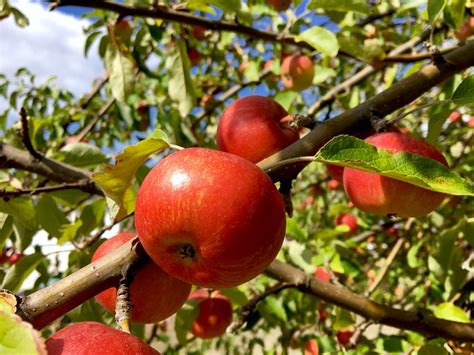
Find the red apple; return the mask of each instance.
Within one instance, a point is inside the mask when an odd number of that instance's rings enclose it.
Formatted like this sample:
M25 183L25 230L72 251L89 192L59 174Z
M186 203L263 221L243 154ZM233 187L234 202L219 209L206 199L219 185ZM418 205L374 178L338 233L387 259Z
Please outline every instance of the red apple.
M145 343L140 339L132 335L97 322L78 322L70 325L58 331L47 339L46 344L48 355L80 355L103 354L125 355L130 354L153 355L159 354L159 352Z
M324 303L320 303L318 309L318 313L320 321L324 322L328 317L328 313L325 309L325 305Z
M192 26L192 34L194 38L198 40L202 40L205 39L206 35L205 33L207 29L204 27L196 25L197 26Z
M352 337L353 333L353 331L351 330L339 330L336 334L337 339L339 343L340 344L344 347L346 347L349 345L351 337Z
M317 341L314 339L310 339L305 343L304 348L304 355L319 355L319 347Z
M9 260L10 265L14 265L15 264L22 259L24 255L22 253L14 252L10 255Z
M191 65L198 65L201 60L202 56L200 52L196 49L191 47L187 49L187 54L190 61Z
M195 321L193 322L191 332L196 336L205 339L209 339L223 335L230 324L232 320L232 307L228 298L218 291L214 291L210 294L206 289L198 289L189 296L190 301L193 299L198 301L197 307L199 308L198 315Z
M459 30L454 32L455 37L461 42L465 42L467 38L473 34L474 32L474 16L472 16L462 24Z
M331 280L331 276L329 272L323 267L317 267L317 268L314 274L314 277L323 281L329 282Z
M314 74L314 66L312 60L308 57L304 55L292 55L285 58L282 63L281 68L281 76L284 86L288 89L296 91L301 91L311 86L313 81Z
M462 115L460 112L456 111L455 111L453 112L452 112L448 118L451 123L454 123L460 119Z
M291 3L291 0L267 0L267 4L271 6L277 11L284 11L288 9Z
M275 153L299 139L298 131L288 126L288 114L284 108L273 99L261 96L248 96L236 100L231 105L226 108L221 117L217 129L217 142L219 149L234 154L238 155L255 163Z
M468 127L474 127L474 116L471 116L468 121L467 124Z
M132 322L141 323L156 323L167 318L178 311L187 299L191 289L190 285L174 278L167 274L151 261L143 266L136 273L130 289L132 307L131 318ZM107 240L97 249L92 258L92 261L99 259L133 238L137 234L129 232L123 232L114 237ZM113 287L106 290L96 296L96 300L105 308L111 312L115 311L117 288Z
M438 207L445 198L444 194L427 190L411 184L376 174L345 167L343 180L346 193L356 207L366 212L378 215L389 215L394 214L403 217L416 217L426 215ZM378 133L367 138L366 142L383 149L393 152L403 151L421 155L435 160L447 166L447 161L438 150L423 140L399 133L394 132Z
M349 231L347 233L348 235L353 234L357 231L358 227L357 222L357 217L350 213L346 213L338 216L335 220L335 224L336 226L341 225L345 225L349 227Z
M141 242L150 257L164 270L175 277L189 283L211 288L223 288L237 286L257 276L273 261L280 249L284 238L286 221L283 202L280 195L268 176L254 164L238 156L224 152L202 148L190 148L173 153L159 162L149 173L144 180L138 192L135 213L135 224Z
M341 183L335 179L332 179L327 182L327 187L331 190L337 190L341 185Z

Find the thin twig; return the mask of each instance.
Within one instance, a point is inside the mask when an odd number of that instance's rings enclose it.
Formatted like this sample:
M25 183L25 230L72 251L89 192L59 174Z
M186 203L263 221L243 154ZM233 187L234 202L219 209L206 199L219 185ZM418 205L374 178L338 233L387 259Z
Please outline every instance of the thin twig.
M35 159L40 160L42 159L42 155L37 151L34 148L32 144L31 139L29 132L29 129L26 109L23 106L20 110L21 132L21 139L23 144L27 150Z
M81 103L81 108L86 108L90 103L94 97L98 94L101 89L109 79L109 74L106 72L103 76L96 84L93 88L91 92L86 96L82 104Z
M83 180L76 183L64 183L56 185L25 189L16 189L14 190L0 189L0 195L3 199L14 198L23 195L38 195L36 194L51 192L61 190L77 189L87 191L89 192L91 189L91 180Z
M77 136L78 141L82 141L87 134L91 131L94 126L103 115L111 108L115 101L115 100L112 96L99 110L88 123Z

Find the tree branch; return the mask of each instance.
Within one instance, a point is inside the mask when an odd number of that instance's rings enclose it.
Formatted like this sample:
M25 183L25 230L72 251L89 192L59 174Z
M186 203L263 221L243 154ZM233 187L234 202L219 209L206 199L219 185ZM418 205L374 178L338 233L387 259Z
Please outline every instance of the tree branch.
M29 132L29 129L26 109L23 106L20 110L21 133L21 139L23 144L27 150L35 159L40 160L42 159L42 155L37 151L35 149L32 144L31 139Z
M0 196L4 199L14 198L19 196L28 194L29 195L36 195L41 193L57 191L60 190L77 189L85 191L89 191L93 188L91 185L91 180L80 180L82 181L71 183L65 183L57 185L40 187L27 189L16 189L14 190L0 189Z

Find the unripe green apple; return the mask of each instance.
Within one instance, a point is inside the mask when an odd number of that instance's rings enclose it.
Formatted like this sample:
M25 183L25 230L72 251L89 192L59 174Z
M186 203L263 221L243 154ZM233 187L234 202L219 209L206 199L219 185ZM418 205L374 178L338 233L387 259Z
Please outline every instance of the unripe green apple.
M223 335L231 322L233 313L231 304L228 298L217 290L215 290L210 293L205 289L200 289L193 292L189 297L190 300L197 300L198 315L194 322L193 322L191 331L193 335L205 339L209 339Z
M288 114L282 106L272 99L264 96L248 96L236 100L229 106L224 111L219 121L217 129L217 142L219 149L234 154L238 155L255 163L275 153L296 141L299 137L297 130L288 126Z
M131 321L137 323L157 323L167 318L178 311L187 299L191 289L190 285L172 277L166 273L151 261L149 261L136 272L130 289L132 309L131 314ZM124 232L107 240L101 244L92 257L92 262L106 255L135 237L136 233ZM105 308L110 312L114 312L116 303L117 291L117 287L112 287L102 292L96 296L96 300Z
M281 76L283 84L285 88L296 91L301 91L311 86L312 84L315 72L314 71L314 66L312 60L308 57L304 55L292 55L285 58L282 63L281 68Z
M284 239L286 222L283 201L269 177L253 163L236 155L204 148L190 148L173 153L162 160L149 172L138 191L135 213L135 223L139 238L146 251L156 264L171 275L185 282L211 288L223 288L236 286L248 281L264 271L277 255Z
M58 331L47 339L46 344L48 355L82 355L103 354L126 355L130 354L151 355L159 355L159 352L145 343L140 339L132 335L103 324L95 322L78 322L70 325Z
M417 217L425 215L437 208L445 198L444 194L432 191L404 182L372 173L350 168L345 168L343 177L345 192L356 207L366 212L378 215L397 215L401 217ZM446 160L438 150L423 140L399 133L393 132L386 132L367 137L366 142L375 146L393 152L408 152L421 155L435 160L446 166L448 165Z

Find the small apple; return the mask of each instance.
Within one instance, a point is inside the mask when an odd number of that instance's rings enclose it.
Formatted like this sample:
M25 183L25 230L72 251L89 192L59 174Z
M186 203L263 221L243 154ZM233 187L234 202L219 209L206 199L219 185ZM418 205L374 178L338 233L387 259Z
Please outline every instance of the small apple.
M79 355L102 354L124 354L159 355L159 352L135 336L100 323L87 321L88 322L80 322L72 324L60 330L49 337L45 342L48 355Z
M444 194L424 189L414 185L387 177L350 168L345 168L343 179L346 193L355 206L363 211L379 215L397 215L401 217L417 217L425 215L437 208L445 198ZM423 140L399 133L393 132L386 132L367 137L366 142L380 148L385 149L393 153L402 151L421 155L435 160L446 166L447 162L443 155L435 148Z
M323 281L328 282L331 280L331 276L329 272L323 267L317 267L316 272L315 270L314 276L315 278Z
M201 26L195 25L196 26L192 26L192 34L194 38L198 40L202 40L206 38L206 33L205 33L207 29L206 28Z
M14 252L10 255L9 260L10 265L14 265L15 264L22 259L24 255L22 253Z
M336 334L337 339L339 343L340 344L344 347L346 347L349 345L351 337L352 337L353 333L353 331L349 329L345 330L339 330Z
M309 339L304 345L304 355L319 355L319 347L317 341L314 339Z
M202 57L201 53L196 49L191 47L187 49L187 54L189 59L192 66L199 64L202 58Z
M267 0L267 4L271 6L277 11L286 11L289 7L291 3L291 0Z
M149 115L150 111L150 107L146 101L139 101L137 104L136 109L138 114L140 118L139 127L138 129L141 131L146 131L148 128L150 123L150 119Z
M190 300L198 300L198 315L195 321L193 322L191 330L192 334L200 338L209 339L223 335L230 324L232 320L232 316L233 312L231 304L228 298L217 290L213 291L210 293L205 289L199 289L192 293L189 297Z
M471 116L468 121L467 124L468 127L474 127L474 116Z
M290 127L287 123L289 117L287 112L282 106L272 99L264 96L248 96L236 100L229 106L224 111L218 123L217 132L217 144L220 150L235 154L247 159L255 163L275 153L296 141L299 137L297 130Z
M328 318L328 313L325 309L325 305L324 303L320 303L318 309L318 313L320 321L323 322Z
M474 16L472 16L462 24L459 30L454 32L455 37L461 42L465 42L468 37L471 36L474 32Z
M9 250L8 248L4 248L0 256L0 265L6 264L9 260L9 258L8 254Z
M301 91L311 86L313 81L314 73L315 75L313 61L308 57L304 55L291 55L284 59L281 65L281 78L285 87L285 88L296 91Z
M455 111L453 112L449 115L448 120L452 123L454 123L458 121L462 116L461 112Z
M189 283L211 288L222 288L233 287L246 282L260 274L273 261L280 249L284 238L286 220L282 198L268 176L254 164L236 155L220 151L202 148L190 148L173 153L162 160L148 173L139 189L136 201L135 222L138 235L144 248L153 261L172 276Z
M349 227L349 231L345 234L349 235L354 234L357 230L358 229L357 220L356 216L350 213L345 213L336 217L334 224L337 226L341 225L345 225Z
M332 179L328 181L327 184L328 189L332 190L336 190L340 188L341 184L340 182L335 179Z
M131 302L132 306L131 317L132 322L141 323L157 323L177 312L186 301L191 290L191 285L176 279L167 274L151 261L149 261L139 269L135 275L130 288ZM91 260L94 261L106 255L123 244L134 238L136 234L129 232L123 232L107 240L98 247ZM114 312L116 303L117 291L117 287L112 287L102 292L96 296L96 300L105 308L110 312Z

